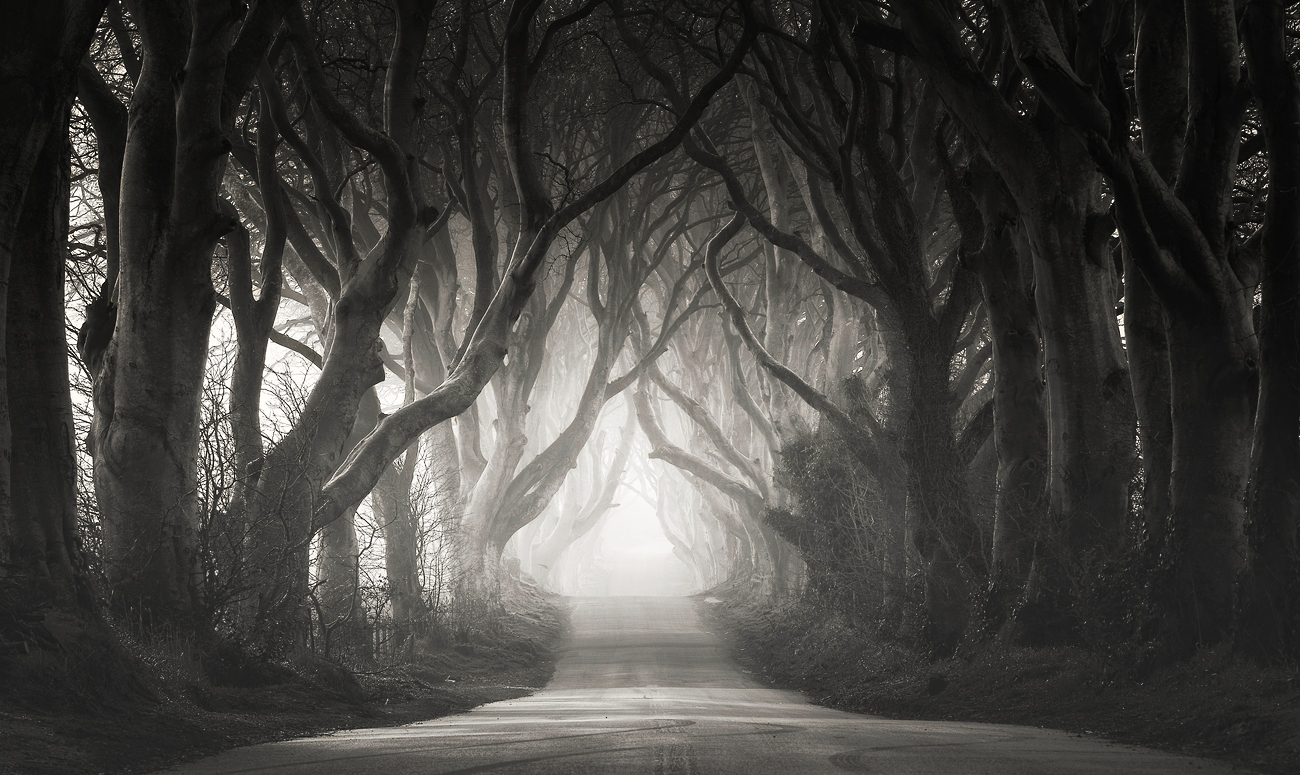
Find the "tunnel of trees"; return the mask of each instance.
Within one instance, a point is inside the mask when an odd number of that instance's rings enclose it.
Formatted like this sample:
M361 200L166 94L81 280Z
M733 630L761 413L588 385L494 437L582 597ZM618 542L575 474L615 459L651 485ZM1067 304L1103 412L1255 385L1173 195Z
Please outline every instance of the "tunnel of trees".
M90 630L118 620L144 639L164 632L270 659L307 648L364 658L417 652L459 605L506 605L522 584L572 592L619 500L638 497L652 510L696 588L813 599L926 656L944 657L990 637L1025 646L1135 644L1170 662L1221 644L1262 663L1300 659L1300 109L1297 5L1281 0L887 0L364 0L53 0L12 4L0 34L0 354L0 599L14 611L0 630L5 654L56 646L30 611Z

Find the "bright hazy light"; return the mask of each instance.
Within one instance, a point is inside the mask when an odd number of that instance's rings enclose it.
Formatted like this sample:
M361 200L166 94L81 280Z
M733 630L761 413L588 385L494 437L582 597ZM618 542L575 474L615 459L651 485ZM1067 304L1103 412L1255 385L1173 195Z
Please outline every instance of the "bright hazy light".
M691 575L684 563L674 555L671 544L665 536L651 507L623 489L620 493L622 504L611 510L600 528L600 534L592 548L594 562L580 580L579 594L594 596L679 596L691 594Z

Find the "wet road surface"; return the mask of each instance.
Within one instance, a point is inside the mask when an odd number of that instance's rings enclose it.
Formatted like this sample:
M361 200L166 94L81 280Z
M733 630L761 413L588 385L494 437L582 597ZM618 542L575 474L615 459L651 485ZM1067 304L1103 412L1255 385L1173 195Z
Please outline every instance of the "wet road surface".
M303 775L466 775L470 773L611 773L785 775L795 773L960 773L1000 775L1074 773L1240 773L1220 763L1101 742L1034 728L972 723L901 721L837 711L811 705L797 693L763 688L738 670L716 637L704 631L690 598L573 598L573 638L547 688L529 697L485 705L470 712L402 727L344 731L323 736L241 748L168 771L188 775L275 773Z

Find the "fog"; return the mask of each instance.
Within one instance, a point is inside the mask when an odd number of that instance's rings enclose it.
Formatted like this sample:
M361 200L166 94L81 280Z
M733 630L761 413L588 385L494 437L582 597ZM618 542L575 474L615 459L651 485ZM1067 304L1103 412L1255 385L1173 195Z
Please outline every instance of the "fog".
M579 593L584 595L633 596L681 596L693 593L691 575L684 563L673 552L673 548L650 507L638 500L611 511L592 548L593 561L590 569L580 580Z

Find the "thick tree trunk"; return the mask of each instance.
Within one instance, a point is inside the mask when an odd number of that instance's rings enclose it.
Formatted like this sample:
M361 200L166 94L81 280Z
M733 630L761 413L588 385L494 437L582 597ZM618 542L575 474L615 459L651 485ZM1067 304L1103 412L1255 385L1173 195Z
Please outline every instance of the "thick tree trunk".
M215 303L210 282L193 270L207 260L209 249L180 255L165 250L125 260L120 277L117 327L98 382L94 433L95 481L103 529L105 571L114 607L136 611L158 623L191 617L200 605L195 533L197 507L196 466L200 407L211 318Z
M417 348L417 369L431 385L440 384L447 376L447 364L453 363L458 351L453 331L456 314L456 300L459 287L456 272L456 256L451 242L449 229L443 228L430 242L433 261L422 261L420 267L420 292L426 308L432 315L432 350ZM472 491L487 462L481 450L481 427L476 403L455 419L455 427L439 431L440 425L431 430L431 444L436 449L444 449L437 438L444 433L457 446L435 458L435 465L452 465L456 472L454 485L458 494ZM440 483L447 477L438 476Z
M1243 535L1256 378L1249 309L1244 302L1240 308L1192 322L1181 316L1171 316L1167 332L1170 346L1175 465L1171 481L1171 508L1165 554L1172 585L1169 643L1178 655L1187 656L1199 645L1217 643L1227 636L1232 619L1234 582L1242 569L1244 550Z
M570 504L569 507L561 506L559 521L552 532L540 543L533 547L531 559L535 577L544 585L550 585L552 573L564 552L591 529L599 520L592 521L586 530L579 531L578 504Z
M954 652L969 623L975 585L986 577L986 562L975 531L965 464L958 453L953 425L955 413L954 400L948 387L949 357L934 350L935 337L924 337L917 326L907 327L906 354L901 347L892 347L890 357L898 361L912 360L911 366L895 365L895 378L907 381L891 392L908 405L898 451L907 468L909 522L912 527L912 539L920 557L925 587L925 639L933 655L944 658Z
M395 301L402 281L414 272L418 246L437 211L425 206L413 154L407 153L416 101L413 91L430 17L415 2L400 2L397 9L400 18L385 80L385 134L363 123L337 100L321 65L301 9L290 8L286 27L314 106L341 135L380 164L384 177L387 211L387 229L361 261L352 231L326 180L315 181L317 198L335 206L331 225L339 234L339 276L344 281L325 335L328 342L321 373L291 431L266 454L257 492L249 507L251 584L258 599L244 613L253 617L258 645L271 653L293 646L300 606L305 600L309 545L316 530L358 505L396 454L384 460L369 488L317 524L313 518L321 507L321 489L344 461L364 394L385 377L379 355L381 326Z
M1139 445L1144 476L1142 518L1146 545L1155 553L1164 542L1169 516L1173 452L1173 421L1171 407L1172 392L1165 315L1150 285L1137 269L1130 254L1131 246L1125 245L1125 276L1124 323L1138 431Z
M721 584L739 588L749 592L753 590L762 572L761 549L754 539L745 519L739 514L736 507L720 498L712 485L694 476L689 476L698 493L702 496L707 510L718 523L727 537L726 543L728 558L725 569L727 574Z
M342 321L353 322L336 310L338 325L328 361L294 428L268 451L248 507L248 534L245 548L251 595L241 612L258 648L273 653L301 645L301 607L308 597L309 547L314 537L312 513L316 495L343 458L375 425L381 408L371 386L382 378L382 367L374 347L358 344L377 341L379 326L343 326ZM348 526L322 547L348 547L347 532L355 532L350 518ZM357 328L374 334L368 339L349 337ZM355 366L373 357L372 370ZM377 315L364 315L366 324Z
M1126 365L1113 312L1116 298L1116 277L1105 250L1095 244L1101 236L1089 215L1086 195L1073 202L1062 197L1055 211L1027 219L1028 233L1035 260L1037 306L1043 331L1046 377L1051 423L1052 470L1051 477L1052 507L1058 523L1048 541L1057 541L1074 559L1097 553L1107 557L1121 547L1128 509L1128 490L1134 467L1133 433L1135 418Z
M557 440L532 461L512 480L498 509L490 518L486 538L501 551L516 532L538 516L558 490L568 472L574 467L577 458L595 426L604 403L604 390L600 389L594 394L584 395L574 419ZM593 383L599 381L601 389L608 378L608 368L593 376ZM545 468L535 474L530 470L535 462L540 461L545 457Z
M456 554L464 563L459 573L458 584L468 584L473 588L495 588L495 582L472 579L475 573L497 567L497 563L484 564L477 559L493 550L488 547L498 543L494 536L493 522L497 513L508 506L505 502L505 494L523 456L527 442L523 425L523 413L513 410L514 403L504 399L505 392L498 389L498 406L501 411L495 422L496 443L465 507L464 518L455 537L457 545ZM504 548L504 542L500 542L495 551ZM508 380L514 375L506 374Z
M994 441L998 464L992 554L985 623L992 630L1003 624L1023 598L1033 565L1035 545L1048 509L1047 491L1050 460L1037 312L1028 283L1031 273L1027 256L1021 257L1015 236L1003 221L1003 208L997 207L999 196L984 197L985 240L977 266L987 312L993 352ZM1001 186L995 180L987 184Z
M1174 188L1167 184L1168 175L1138 151L1097 96L1071 69L1056 34L1030 4L1005 10L1019 62L1058 117L1086 140L1091 156L1110 176L1117 214L1128 241L1139 247L1132 254L1164 305L1169 352L1173 440L1170 489L1170 522L1163 561L1176 603L1168 618L1164 644L1176 657L1221 639L1226 633L1236 567L1240 564L1240 537L1246 469L1244 439L1251 420L1256 346L1250 313L1250 293L1233 260L1232 194L1244 102L1240 98L1240 54L1234 2L1185 3L1181 26L1186 29L1187 73L1185 142ZM1142 63L1158 72L1142 74L1144 103L1161 138L1185 127L1163 126L1180 116L1181 75L1177 50L1164 61L1148 55ZM1179 12L1173 4L1144 4L1143 13L1165 16L1154 23L1179 27ZM1075 554L1075 561L1093 565L1106 558ZM1172 86L1168 93L1148 91L1163 78ZM1084 244L1090 247L1102 235L1084 233ZM1158 159L1168 168L1176 159ZM1178 39L1175 29L1161 34ZM1092 260L1104 267L1104 256Z
M338 656L340 648L353 658L369 658L371 654L371 635L359 588L359 543L356 528L355 509L324 528L319 537L318 585L315 592L317 619L316 625L328 644L327 656Z
M0 121L0 341L5 347L0 353L0 562L15 565L41 591L69 611L89 603L79 578L73 494L69 489L75 478L67 388L66 342L64 338L62 275L67 236L67 124L77 69L90 43L106 2L64 0L57 2L11 6L0 34L0 102L6 106ZM11 435L11 416L22 416L24 426ZM21 341L32 340L27 349L15 352ZM14 444L22 444L20 456L13 456ZM57 325L56 344L51 344L51 330ZM11 372L11 364L22 368L24 373ZM34 438L27 431L45 431Z
M466 504L464 519L457 537L457 555L463 559L474 558L491 551L490 545L499 544L497 551L503 548L509 536L499 540L497 522L502 511L516 505L507 501L507 492L517 473L528 444L526 430L532 392L541 369L545 341L554 322L543 294L527 300L529 314L508 335L507 366L495 375L492 382L496 406L493 446L486 465L477 478ZM495 582L472 580L467 575L474 569L496 568L498 563L482 564L474 561L462 569L460 581L482 589L495 588Z
M121 250L116 329L95 382L95 416L91 442L95 484L102 520L105 571L113 604L148 625L173 622L184 629L203 610L195 538L197 507L196 473L200 408L212 314L216 304L211 275L211 259L216 243L232 226L216 202L229 145L223 138L222 113L228 61L243 8L198 3L188 17L140 2L131 8L144 43L143 66L132 94L121 186ZM244 22L243 31L254 38L271 19L256 14ZM243 52L258 60L262 54L250 48Z
M634 176L681 145L683 139L707 109L709 101L735 74L756 34L747 6L742 6L743 33L723 66L682 110L670 131L622 164L581 195L556 210L547 199L535 154L530 151L526 109L533 63L529 52L532 22L539 6L516 2L511 4L502 60L503 78L502 125L509 167L519 195L520 229L502 282L448 378L436 391L385 419L350 460L328 483L316 524L325 524L349 504L359 502L382 474L383 467L419 433L466 410L498 368L507 353L508 334L535 289L551 245L566 225L622 188ZM466 525L467 536L480 526Z
M77 475L64 310L64 272L68 226L69 167L68 119L70 103L68 99L50 128L27 189L13 247L5 337L6 355L17 368L8 369L6 377L9 413L21 419L12 428L12 445L20 452L11 459L13 522L7 524L0 556L24 585L65 611L93 611L94 602L77 523L76 483Z
M1040 555L1057 569L1043 568L1047 624L1068 604L1068 582L1060 576L1072 563L1116 557L1124 547L1129 487L1135 464L1133 444L1135 416L1126 363L1115 316L1116 278L1105 246L1113 229L1098 211L1100 176L1084 145L1061 122L1030 122L1014 110L988 79L984 78L952 24L952 17L941 3L915 0L895 8L917 53L914 62L929 78L951 112L980 143L980 149L1002 177L1017 204L1034 261L1036 297L1042 335L1049 416L1051 524ZM1051 54L1060 50L1048 23L1055 50L1027 45L1017 47L1017 55Z
M1054 642L1072 635L1071 613L1077 600L1076 577L1084 567L1099 568L1119 559L1126 547L1129 487L1135 468L1134 432L1135 418L1129 376L1113 311L1116 299L1114 270L1103 245L1106 234L1088 213L1090 197L1076 189L1077 201L1061 195L1052 209L1025 220L1034 259L1037 307L1043 335L1051 458L1050 481L1050 519L1039 537L1033 577L1019 621L1024 628L1020 636L1028 643ZM1085 173L1095 183L1096 174Z
M407 630L426 613L419 577L420 567L420 525L413 508L410 485L403 469L395 463L381 480L372 497L376 519L384 531L385 547L385 566L389 584L393 619L398 628Z
M1286 56L1286 10L1281 2L1257 2L1247 7L1244 33L1251 86L1259 106L1268 152L1270 189L1263 236L1264 261L1260 340L1260 393L1255 425L1250 488L1248 494L1248 564L1241 584L1237 647L1258 660L1275 661L1300 658L1300 509L1300 191L1300 90L1294 69Z
M593 362L573 417L552 443L540 452L516 474L513 470L519 459L515 454L510 469L501 469L499 480L493 468L497 454L484 473L471 504L476 519L468 532L470 556L494 552L499 556L514 534L537 517L559 490L595 429L608 396L609 377L623 345L631 320L624 300L615 289L612 269L609 294L605 310L596 310L599 327L598 340ZM532 380L524 379L510 396L514 406L524 406L523 411L515 410L518 440L523 441L522 424ZM482 491L485 482L505 482L490 494ZM540 364L541 352L529 355ZM567 279L560 287L565 290L570 283ZM636 294L640 284L629 291Z
M430 500L430 517L438 532L445 538L457 535L463 523L464 513L460 459L455 432L449 423L443 423L429 430L424 445L427 449L425 456L429 466L430 480L428 486L433 491L424 493Z

